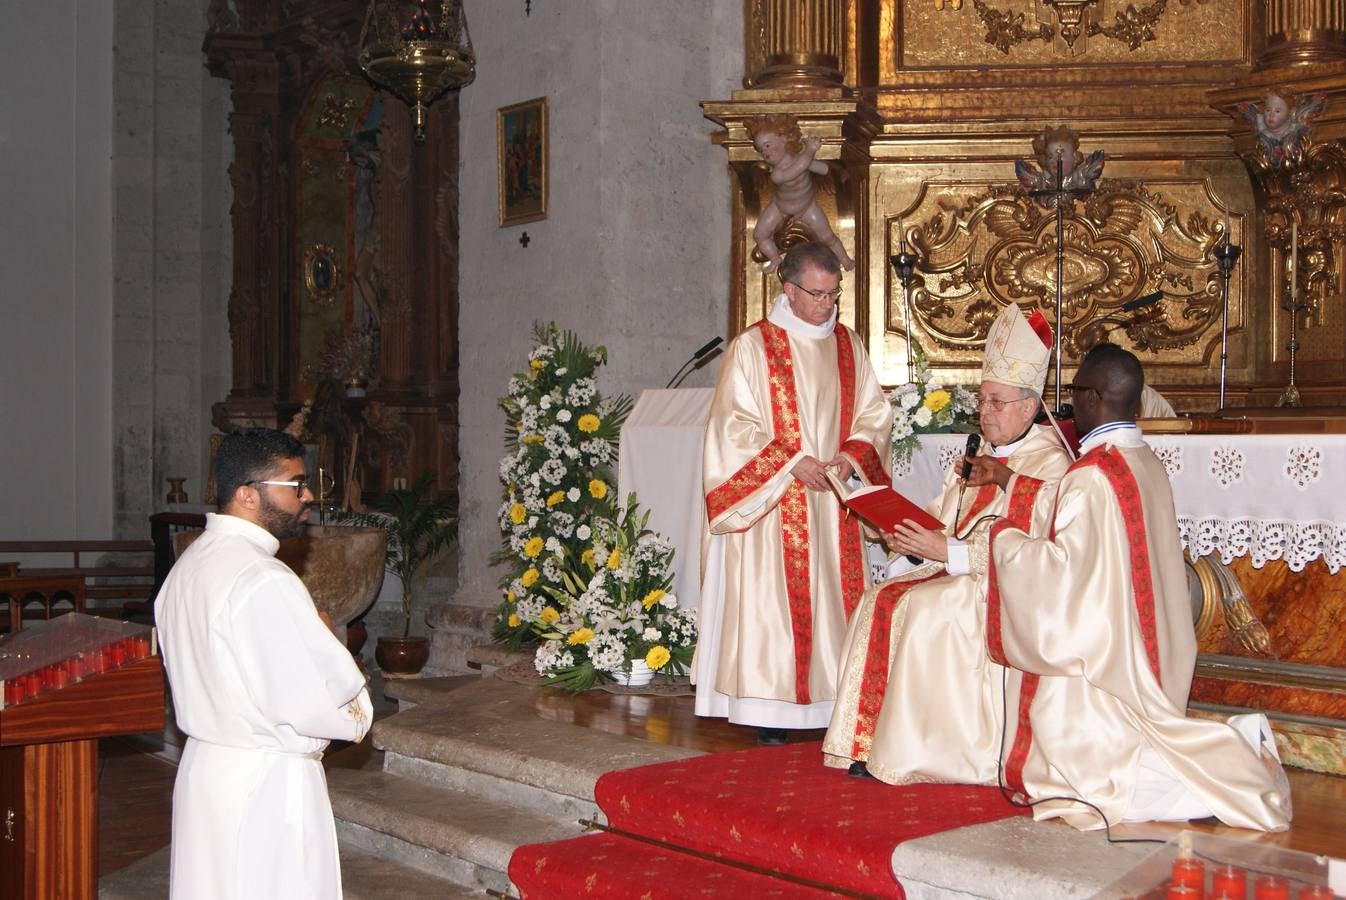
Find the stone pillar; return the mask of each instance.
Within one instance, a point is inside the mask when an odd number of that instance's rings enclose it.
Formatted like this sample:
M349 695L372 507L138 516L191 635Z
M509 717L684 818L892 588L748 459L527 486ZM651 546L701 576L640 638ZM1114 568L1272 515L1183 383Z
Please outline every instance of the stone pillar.
M753 88L781 88L838 87L843 84L844 24L844 0L748 0L745 27L746 86Z
M1346 58L1346 0L1268 0L1266 7L1266 46L1255 63L1258 70L1280 66L1338 62Z

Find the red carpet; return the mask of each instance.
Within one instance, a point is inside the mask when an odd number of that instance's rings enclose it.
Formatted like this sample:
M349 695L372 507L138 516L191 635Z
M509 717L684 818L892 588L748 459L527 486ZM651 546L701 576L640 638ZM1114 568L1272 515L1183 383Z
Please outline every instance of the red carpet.
M867 896L903 898L903 891L890 872L892 849L907 840L1023 813L1005 802L996 788L943 785L889 786L876 781L849 778L844 771L824 767L818 742L706 755L682 761L608 773L596 784L596 798L613 828L700 853ZM547 845L548 869L563 857L574 869L545 889L531 881L527 869L539 858L538 847L519 847L509 872L525 898L591 896L582 885L594 873L606 883L616 879L620 869L629 880L624 893L603 893L604 897L640 897L656 885L642 873L652 853L671 858L665 863L676 871L673 882L657 879L658 884L683 891L658 896L721 896L699 893L701 870L717 864L689 855L679 861L675 853L635 842L609 857L593 836ZM781 896L818 897L827 893L780 881ZM745 896L769 896L755 888ZM606 855L600 863L592 853Z

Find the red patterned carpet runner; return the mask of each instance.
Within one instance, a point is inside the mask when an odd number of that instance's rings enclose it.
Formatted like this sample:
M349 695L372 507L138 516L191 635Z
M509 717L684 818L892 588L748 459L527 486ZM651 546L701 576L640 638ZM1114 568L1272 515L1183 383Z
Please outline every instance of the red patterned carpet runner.
M1023 813L1006 803L995 788L943 785L889 786L877 781L849 778L843 770L825 768L818 742L713 754L680 761L608 773L597 782L595 797L612 827L665 845L608 835L592 835L561 842L520 847L511 860L509 875L526 900L574 897L630 898L699 897L801 897L855 896L901 898L905 894L889 869L892 850L903 841Z

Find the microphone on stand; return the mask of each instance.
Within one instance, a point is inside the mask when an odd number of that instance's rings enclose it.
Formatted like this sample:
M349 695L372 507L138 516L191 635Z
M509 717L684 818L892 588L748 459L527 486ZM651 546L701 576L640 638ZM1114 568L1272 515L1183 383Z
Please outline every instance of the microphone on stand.
M675 387L702 363L723 341L722 336L716 336L701 347L681 366L666 385L666 389Z

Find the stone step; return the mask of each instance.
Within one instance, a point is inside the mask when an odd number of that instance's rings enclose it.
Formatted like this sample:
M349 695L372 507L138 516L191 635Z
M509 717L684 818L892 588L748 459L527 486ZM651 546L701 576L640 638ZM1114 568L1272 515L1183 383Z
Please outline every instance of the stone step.
M343 844L440 878L478 889L506 890L508 861L520 844L566 839L583 833L577 821L551 817L514 806L508 798L497 800L384 772L352 770L339 770L329 773L328 785L333 811L338 820L338 832Z
M423 897L438 900L487 900L488 896L481 888L464 886L389 859L378 856L343 842L340 848L344 900L418 900ZM170 849L165 847L131 865L102 877L99 882L98 900L143 900L167 897L170 857Z
M425 703L374 724L373 744L388 753L384 764L425 780L470 789L470 784L452 779L466 777L445 771L457 769L516 785L516 796L526 796L526 789L558 796L547 803L594 802L593 788L604 772L701 755L695 750L644 741L621 734L550 720L533 709L535 703L545 702L546 694L534 686L513 684L492 676L455 689L451 704ZM405 767L421 766L419 774ZM486 779L487 794L494 783Z

